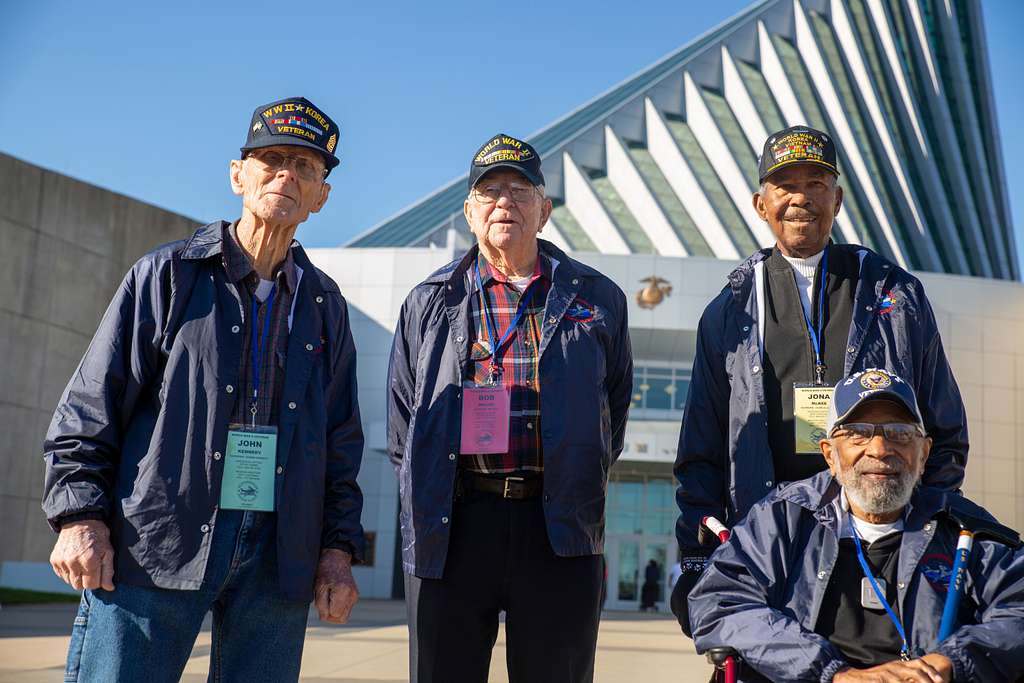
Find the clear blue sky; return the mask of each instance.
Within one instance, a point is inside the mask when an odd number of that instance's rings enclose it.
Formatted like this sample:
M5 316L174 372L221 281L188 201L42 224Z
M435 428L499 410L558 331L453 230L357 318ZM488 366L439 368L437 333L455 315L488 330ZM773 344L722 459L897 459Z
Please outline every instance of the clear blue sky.
M204 221L238 216L239 201L228 188L228 160L236 156L254 107L285 96L305 95L341 125L341 165L330 177L334 189L327 207L300 228L299 237L307 246L337 246L466 171L470 155L487 136L499 131L521 136L529 135L746 7L751 0L700 2L636 0L595 5L591 0L505 3L451 2L327 2L323 3L197 2L46 2L5 4L0 37L0 151ZM997 106L1019 245L1024 202L1014 190L1024 182L1024 94L1020 78L1024 1L983 0Z

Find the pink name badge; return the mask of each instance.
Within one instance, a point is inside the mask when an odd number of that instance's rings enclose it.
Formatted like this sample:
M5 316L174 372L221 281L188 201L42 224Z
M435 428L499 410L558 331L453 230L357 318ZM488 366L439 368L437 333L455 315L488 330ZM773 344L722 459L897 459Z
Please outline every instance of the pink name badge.
M464 387L463 392L460 453L465 454L496 454L507 453L509 449L510 393L506 386L494 386L492 387Z

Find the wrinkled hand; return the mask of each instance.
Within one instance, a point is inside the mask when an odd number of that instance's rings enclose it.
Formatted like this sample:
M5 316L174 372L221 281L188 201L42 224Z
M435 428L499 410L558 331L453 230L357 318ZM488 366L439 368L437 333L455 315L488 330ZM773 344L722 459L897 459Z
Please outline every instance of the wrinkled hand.
M943 655L933 653L908 662L894 661L866 669L846 669L839 672L833 677L833 683L901 683L909 681L915 683L951 683L953 670L951 661Z
M50 563L55 573L65 582L77 590L102 588L113 592L114 553L110 540L110 533L106 524L98 520L83 520L63 525L50 557Z
M343 624L347 622L351 612L359 597L359 592L351 571L351 554L337 549L327 549L322 552L317 571L314 590L314 602L319 613L319 618L324 622Z

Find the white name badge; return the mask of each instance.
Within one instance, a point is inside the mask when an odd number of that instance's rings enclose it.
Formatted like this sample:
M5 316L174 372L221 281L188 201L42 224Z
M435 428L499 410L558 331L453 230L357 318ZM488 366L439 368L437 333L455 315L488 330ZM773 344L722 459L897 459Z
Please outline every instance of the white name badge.
M834 390L832 386L794 383L794 422L795 450L796 454L821 455L819 442L827 437L826 433L828 412Z
M235 424L229 427L221 487L220 508L225 509L274 511L277 427L254 427Z

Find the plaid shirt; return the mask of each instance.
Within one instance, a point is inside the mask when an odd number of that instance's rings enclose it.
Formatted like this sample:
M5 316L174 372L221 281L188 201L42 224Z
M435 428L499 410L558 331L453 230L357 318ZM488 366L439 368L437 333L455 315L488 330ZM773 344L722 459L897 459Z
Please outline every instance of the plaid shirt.
M541 442L539 360L537 351L541 336L541 326L552 273L550 260L539 253L533 277L525 293L532 297L517 330L500 351L501 381L510 388L510 407L509 452L504 454L463 454L460 460L461 469L482 474L501 474L516 473L533 477L543 471L543 456ZM505 275L490 266L481 253L477 262L487 304L487 314L499 336L508 328L517 311L521 296ZM471 386L489 385L491 357L488 326L482 314L481 299L476 286L474 271L469 270L469 279L472 348L466 383Z
M288 320L297 284L297 275L291 249L289 249L284 261L279 266L274 277L276 284L271 322L265 345L260 354L260 383L255 420L257 425L276 425L278 416L278 406L284 378L289 332ZM267 302L257 302L257 320L252 319L252 303L260 279L247 255L237 241L235 223L225 229L222 251L223 261L228 280L236 285L242 306L244 323L240 332L241 364L237 398L230 422L251 425L253 418L251 411L253 400L252 345L253 323L257 325L257 334L261 334L267 313Z

